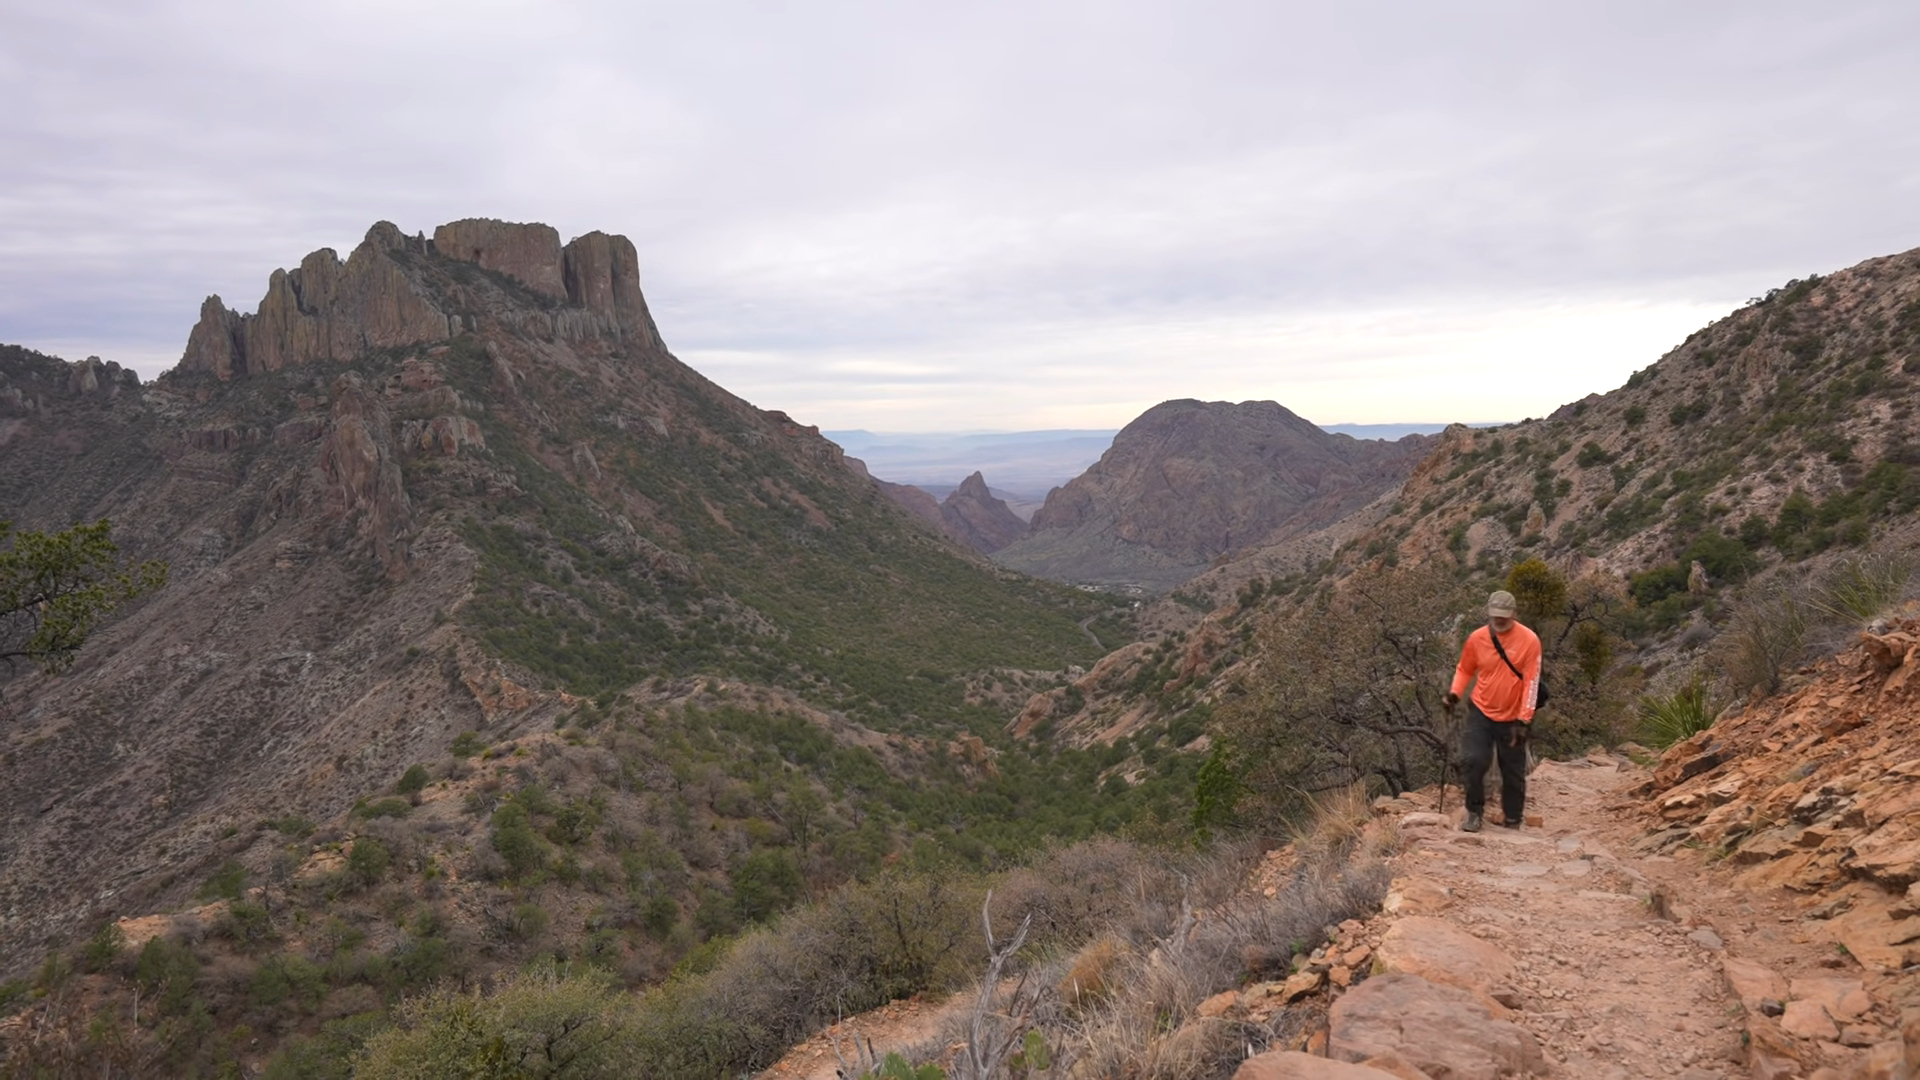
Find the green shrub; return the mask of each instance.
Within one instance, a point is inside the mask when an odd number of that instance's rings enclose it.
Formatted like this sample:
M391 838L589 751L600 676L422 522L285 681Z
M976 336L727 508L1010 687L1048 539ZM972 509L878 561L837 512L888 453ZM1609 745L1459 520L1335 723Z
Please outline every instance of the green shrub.
M450 755L456 758L470 758L481 752L488 744L475 731L464 731L456 737L449 750Z
M270 913L263 904L241 901L232 901L215 931L244 947L251 947L267 941L274 935Z
M371 819L386 818L404 818L412 812L413 807L408 800L396 797L370 801L362 800L353 807L352 815Z
M417 794L425 788L429 780L427 770L421 764L413 764L406 770L396 784L396 791L401 795L410 795Z
M781 849L762 849L751 854L733 869L731 880L734 900L740 919L746 922L760 922L789 907L800 898L804 890L804 882L798 865L791 852Z
M311 821L298 815L288 815L284 817L269 820L266 824L283 835L296 838L304 838L311 835L316 829L316 825Z
M108 922L88 940L81 953L81 965L83 970L89 973L99 973L105 971L119 958L126 948L126 936L117 924Z
M1686 562L1699 561L1715 583L1735 583L1743 581L1758 567L1759 561L1740 538L1717 530L1702 532L1683 552L1681 558Z
M1542 627L1547 621L1565 615L1567 607L1567 583L1562 576L1550 568L1546 562L1536 557L1521 561L1510 570L1504 582L1505 588L1513 594L1517 602L1521 621L1531 627Z
M1689 578L1689 567L1676 563L1666 565L1631 574L1629 578L1631 595L1637 604L1644 608L1651 608L1672 595L1686 592Z
M323 970L297 954L276 954L265 959L256 970L249 984L248 992L251 1003L258 1007L273 1007L290 1000L300 1007L310 1009L318 1004L327 991Z
M354 887L364 889L378 883L386 874L391 864L391 851L380 840L367 836L355 838L347 858L345 871L348 880Z
M404 1003L395 1013L395 1026L368 1039L353 1074L356 1080L412 1080L419 1077L565 1077L590 1080L664 1074L641 1067L634 1052L642 1032L634 1014L634 998L620 991L605 974L591 969L566 972L550 964L524 974L506 977L493 993L439 991Z
M529 812L518 798L502 804L493 814L491 845L504 861L508 875L515 880L526 880L546 867L547 847L532 827Z
M352 1077L353 1060L370 1037L386 1025L381 1013L369 1012L327 1022L312 1038L296 1039L268 1062L263 1076L264 1080L348 1080Z
M545 933L550 923L550 916L544 908L535 903L521 903L512 908L511 930L516 937L524 941L532 941Z
M156 1002L159 1010L165 1014L178 1013L192 996L201 965L187 945L162 937L150 939L143 947L135 964L135 978Z
M197 898L203 901L211 901L221 899L236 900L243 896L247 874L245 866L237 861L228 859L221 867L196 893Z

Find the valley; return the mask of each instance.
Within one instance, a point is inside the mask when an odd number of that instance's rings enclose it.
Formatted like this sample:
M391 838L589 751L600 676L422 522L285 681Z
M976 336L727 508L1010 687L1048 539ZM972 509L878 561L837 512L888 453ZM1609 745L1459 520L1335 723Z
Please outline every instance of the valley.
M614 1009L657 1075L717 1076L763 1068L838 1016L964 985L988 963L981 909L1004 931L1036 911L1035 954L1063 963L1104 934L1168 942L1194 906L1233 912L1247 873L1339 791L1398 798L1448 781L1450 731L1437 699L1478 596L1510 587L1544 640L1555 696L1538 747L1568 761L1639 738L1659 705L1732 716L1788 691L1910 596L1920 529L1920 452L1911 435L1920 375L1920 251L1786 284L1698 332L1618 387L1514 424L1365 440L1320 429L1275 402L1170 401L1145 412L1023 521L980 468L942 496L885 480L816 429L735 396L673 357L641 291L637 254L623 237L471 218L411 236L383 221L344 259L325 249L274 275L253 313L208 298L176 368L147 384L117 365L0 346L0 519L31 531L107 519L126 558L165 561L169 580L96 631L70 671L19 671L0 686L0 1030L21 1076L100 1067L136 1075L344 1076L464 989L543 979ZM1380 901L1341 847L1314 888L1343 922ZM1086 432L994 450L1005 454L1084 453ZM1235 953L1206 978L1274 972ZM1264 1040L1291 1038L1285 1011L1267 1011Z

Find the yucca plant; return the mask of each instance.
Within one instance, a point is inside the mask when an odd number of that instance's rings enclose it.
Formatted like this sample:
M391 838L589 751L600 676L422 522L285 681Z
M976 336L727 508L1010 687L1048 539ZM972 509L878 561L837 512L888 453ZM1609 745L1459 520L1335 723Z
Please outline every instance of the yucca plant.
M1642 740L1662 749L1710 727L1717 712L1708 684L1697 673L1688 684L1669 695L1649 695L1642 698L1639 707L1640 731Z
M1865 622L1872 619L1902 599L1914 571L1914 558L1903 553L1884 552L1845 558L1832 565L1810 591L1809 604L1817 610L1837 620Z

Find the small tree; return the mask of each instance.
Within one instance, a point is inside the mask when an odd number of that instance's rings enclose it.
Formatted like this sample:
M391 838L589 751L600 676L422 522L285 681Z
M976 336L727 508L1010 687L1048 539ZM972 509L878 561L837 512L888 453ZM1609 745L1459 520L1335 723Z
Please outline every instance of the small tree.
M1566 581L1543 560L1536 557L1517 563L1508 573L1504 587L1515 596L1520 622L1541 632L1549 621L1558 620L1567 614L1568 590Z
M1368 782L1396 793L1439 780L1455 746L1441 703L1458 656L1457 616L1473 607L1472 598L1445 568L1424 567L1359 571L1327 596L1262 630L1256 668L1241 685L1242 695L1220 712L1222 751L1214 760L1205 796L1237 795L1267 816L1283 818L1303 809L1306 795ZM1215 822L1226 816L1210 803L1207 815ZM1222 767L1234 772L1233 784L1217 774Z
M124 565L111 538L111 523L104 519L53 533L16 530L11 522L0 522L0 659L5 661L10 675L23 661L53 673L67 668L99 622L126 602L159 589L166 582L166 564L155 561Z

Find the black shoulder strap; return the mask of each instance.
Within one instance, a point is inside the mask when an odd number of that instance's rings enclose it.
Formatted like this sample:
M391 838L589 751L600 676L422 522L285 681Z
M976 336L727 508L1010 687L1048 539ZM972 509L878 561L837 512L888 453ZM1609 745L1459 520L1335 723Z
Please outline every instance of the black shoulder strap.
M1506 654L1498 636L1489 623L1487 627L1489 636L1499 656L1517 678L1524 685L1526 681L1525 677L1522 673Z

